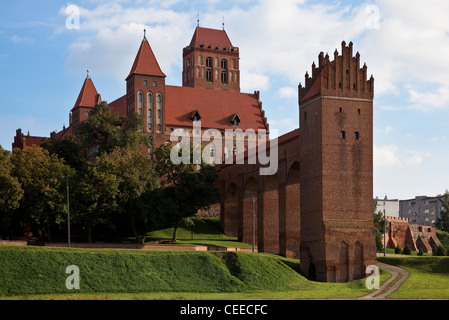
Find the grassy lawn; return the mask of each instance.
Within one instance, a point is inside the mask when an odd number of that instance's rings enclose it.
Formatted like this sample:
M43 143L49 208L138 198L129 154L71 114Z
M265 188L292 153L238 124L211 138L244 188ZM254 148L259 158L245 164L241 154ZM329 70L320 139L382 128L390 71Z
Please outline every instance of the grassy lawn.
M184 299L308 299L355 298L369 293L364 279L339 284L309 281L299 273L299 261L269 254L256 254L240 252L196 252L149 250L103 249L90 249L0 246L0 299ZM70 290L66 288L65 283L68 276L64 270L69 265L77 265L80 270L80 290ZM389 274L381 273L382 282L388 278Z
M390 295L389 298L406 299L449 299L449 257L379 257L378 260L382 262L400 267L407 270L410 274L408 279L403 283L399 290Z

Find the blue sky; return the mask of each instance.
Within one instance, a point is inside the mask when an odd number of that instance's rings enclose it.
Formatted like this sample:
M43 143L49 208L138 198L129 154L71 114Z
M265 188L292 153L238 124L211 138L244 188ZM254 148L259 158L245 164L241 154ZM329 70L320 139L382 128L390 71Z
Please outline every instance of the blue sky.
M259 90L270 125L282 134L298 127L297 84L304 81L304 73L310 70L320 51L331 53L341 48L341 40L352 41L375 80L374 121L374 196L406 199L421 195L435 196L449 189L448 149L449 100L449 2L434 0L425 1L385 0L359 1L255 0L229 1L209 0L182 1L178 0L156 1L100 1L82 0L70 1L0 1L0 145L9 151L17 128L34 135L45 136L68 125L69 113L74 104L88 69L96 87L105 101L113 101L125 93L125 78L128 74L146 27L147 36L169 84L181 86L181 66L182 48L190 42L199 12L201 27L221 28L224 16L225 28L233 44L240 48L241 90L246 93ZM75 20L71 19L71 4L79 9L79 28L71 28Z

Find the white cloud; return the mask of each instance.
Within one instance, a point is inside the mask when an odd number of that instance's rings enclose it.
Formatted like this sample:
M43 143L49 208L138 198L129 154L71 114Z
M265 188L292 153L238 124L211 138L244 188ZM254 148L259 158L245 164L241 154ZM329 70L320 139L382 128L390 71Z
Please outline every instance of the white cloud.
M449 87L439 87L436 91L432 92L427 92L429 91L424 92L410 89L408 91L409 95L409 99L412 104L411 108L427 111L427 110L438 109L445 107L449 107Z
M297 97L298 93L298 89L293 87L283 87L281 88L280 88L278 92L279 92L279 96L282 98L292 98Z
M373 150L373 161L375 167L387 167L402 166L401 161L397 155L398 151L398 147L395 145L384 145L380 146L374 145Z
M424 157L430 157L430 153L409 149L403 149L394 144L388 145L374 145L373 150L373 156L374 166L379 168L380 167L392 168L392 167L415 166L422 164L424 160Z

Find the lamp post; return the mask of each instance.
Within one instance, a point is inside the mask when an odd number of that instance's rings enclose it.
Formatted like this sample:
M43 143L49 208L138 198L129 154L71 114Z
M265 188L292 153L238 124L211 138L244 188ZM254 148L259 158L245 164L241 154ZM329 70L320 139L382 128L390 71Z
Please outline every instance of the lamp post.
M68 230L68 247L71 247L70 234L70 206L69 193L69 189L68 178L67 176L63 176L63 178L66 178L67 194L67 212Z
M246 192L249 194L251 194L252 200L252 253L256 252L255 251L255 220L254 203L255 205L254 193L249 191Z
M383 212L384 210L384 256L386 256L386 244L387 246L386 241L386 222L387 224L385 213L385 206Z

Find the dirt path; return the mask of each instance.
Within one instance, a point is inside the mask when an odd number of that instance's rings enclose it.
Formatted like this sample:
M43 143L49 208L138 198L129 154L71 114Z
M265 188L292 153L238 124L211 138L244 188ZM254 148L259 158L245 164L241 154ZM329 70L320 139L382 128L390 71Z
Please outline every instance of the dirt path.
M407 279L409 275L407 271L401 268L394 266L378 262L379 268L386 270L392 274L392 277L385 282L380 288L369 294L360 298L361 299L385 299L392 293L398 289L403 282Z

